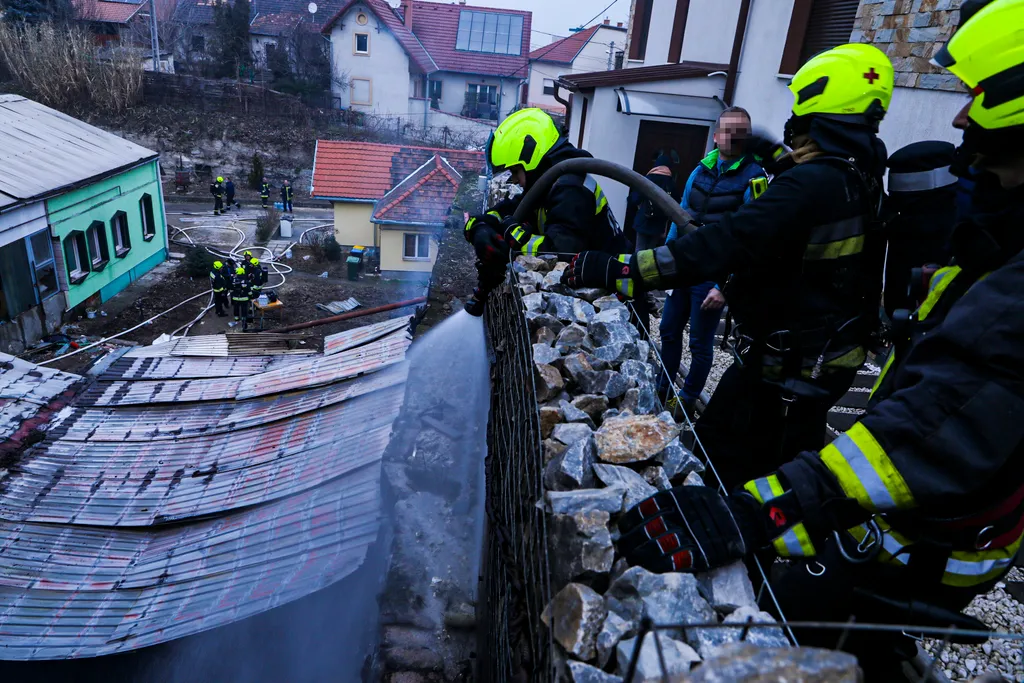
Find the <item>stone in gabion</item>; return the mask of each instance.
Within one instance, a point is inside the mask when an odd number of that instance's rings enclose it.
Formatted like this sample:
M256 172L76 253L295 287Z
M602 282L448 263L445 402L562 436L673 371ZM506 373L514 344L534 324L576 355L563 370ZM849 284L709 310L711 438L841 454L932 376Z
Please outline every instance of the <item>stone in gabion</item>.
M636 387L645 384L655 384L656 376L655 370L649 363L645 362L645 357L638 360L628 360L624 361L618 371L632 381Z
M533 355L535 363L547 364L551 364L555 361L561 358L561 354L554 348L545 344L533 344Z
M542 620L550 629L555 639L568 653L584 660L593 659L596 655L596 638L606 615L606 610L601 595L586 585L571 583L560 590L542 614Z
M659 416L630 416L605 417L600 429L596 432L597 454L600 460L614 464L622 464L645 461L664 450L667 445L679 435L679 428L671 419L667 422Z
M543 274L532 271L518 273L518 279L521 284L534 286L538 290L542 288L544 279Z
M556 335L560 333L565 325L556 318L545 313L527 312L525 315L527 319L530 330L532 334L536 334L539 329L544 328L549 328Z
M625 394L629 387L628 381L617 372L609 370L580 373L577 379L577 383L581 391L588 394L601 394L606 396L610 399L615 399Z
M670 637L662 632L647 632L641 646L633 679L637 683L661 683L666 675L669 680L678 680L690 671L693 664L700 661L699 655L689 646ZM620 641L617 647L617 670L621 676L626 674L636 646L636 638ZM661 648L660 658L655 638L659 641ZM661 664L662 656L664 660L664 671Z
M563 423L555 425L553 429L551 437L568 445L571 445L582 439L591 439L593 436L593 432L586 424L574 423Z
M561 362L561 369L566 377L578 383L578 378L582 373L594 371L587 354L581 352L578 352L567 355Z
M550 365L539 363L534 363L535 375L535 382L538 402L542 403L559 394L563 390L564 383L560 374L555 368Z
M614 550L611 537L607 527L610 518L609 513L601 511L577 513L573 515L553 515L548 520L548 543L552 586L559 586L576 579L590 579L609 572L613 566Z
M548 296L548 300L546 312L564 323L571 323L575 321L574 306L575 299L560 294L550 293Z
M606 598L616 599L622 607L613 610L628 621L632 621L627 615L640 617L645 613L657 624L677 624L708 623L716 620L714 611L700 595L695 577L691 574L679 573L654 574L640 567L632 567L614 581L607 591Z
M545 312L547 307L546 295L542 293L534 293L523 296L523 303L527 312Z
M626 309L625 305L614 295L608 295L596 299L592 302L597 310L602 312L610 309L617 308Z
M562 421L569 423L581 423L586 424L592 430L596 428L592 418L585 412L567 401L563 400L559 405L561 412Z
M629 311L624 307L607 308L593 316L590 322L594 324L598 322L612 324L628 324L629 320Z
M561 285L562 270L552 270L544 275L543 280L543 289L548 290L551 286Z
M543 327L534 332L533 337L534 344L544 344L551 347L557 339L557 335L551 328Z
M640 360L639 349L636 343L616 343L598 347L594 352L597 358L616 366L625 361L632 360Z
M597 664L602 668L606 666L619 641L630 635L631 624L613 612L609 611L598 635L596 643L597 655Z
M552 514L575 514L579 512L600 511L611 513L617 513L621 511L625 490L617 487L609 487L600 489L585 489L564 492L548 491L545 495L547 502Z
M629 509L656 493L656 488L649 484L636 472L628 468L619 466L596 463L593 467L594 472L599 480L607 486L620 486L626 489L624 500L624 511Z
M562 453L554 456L547 464L544 473L544 485L547 490L564 491L593 487L596 483L593 471L594 457L594 446L592 437L587 437L571 443Z
M545 463L549 463L554 458L565 452L567 445L550 438L547 438L542 441L543 453Z
M632 388L626 392L620 405L620 409L624 411L628 411L635 415L646 415L653 414L658 408L657 396L651 384L645 384L640 388Z
M732 613L742 607L756 607L756 598L744 562L736 563L697 575L699 588L702 595L714 609L721 613L726 614Z
M575 291L575 296L589 303L593 304L593 302L606 294L606 290L594 288L581 288L576 290Z
M713 657L691 672L687 679L687 683L719 683L726 680L732 683L759 683L763 681L814 681L818 683L858 683L863 680L856 658L850 654L837 651L814 648L765 649L748 643L734 643L718 649Z
M782 628L779 628L763 628L749 629L744 642L763 648L790 648L790 643ZM743 624L749 621L756 623L777 622L772 615L758 609L756 605L744 605L737 609L723 620L724 623L730 623Z
M547 273L550 269L550 265L538 257L526 255L521 255L516 258L516 263L522 265L526 271L536 271L540 273Z
M694 454L683 446L677 438L671 442L659 453L653 459L661 464L670 480L679 477L685 478L690 472L704 473L704 466Z
M586 329L576 324L571 324L560 331L555 343L555 348L564 354L571 353L578 350L582 346L587 334Z
M592 321L588 329L589 335L597 346L606 346L612 344L626 344L633 343L634 338L630 330L630 325L623 323L612 323L596 321Z
M588 324L596 312L593 306L588 302L578 299L574 299L573 310L575 322L583 324Z
M641 473L645 480L660 491L664 491L671 488L671 484L662 467L656 466L652 466L644 469Z
M561 421L561 413L560 409L552 406L544 406L539 409L540 418L541 434L543 439L550 437L553 429Z
M600 669L578 661L569 661L567 665L572 683L624 683L621 677L606 673Z
M690 472L686 477L683 482L683 486L703 486L704 483L701 477L695 472Z
M600 419L602 414L607 410L609 405L607 396L592 394L585 394L575 397L572 401L573 405L587 414L594 420Z

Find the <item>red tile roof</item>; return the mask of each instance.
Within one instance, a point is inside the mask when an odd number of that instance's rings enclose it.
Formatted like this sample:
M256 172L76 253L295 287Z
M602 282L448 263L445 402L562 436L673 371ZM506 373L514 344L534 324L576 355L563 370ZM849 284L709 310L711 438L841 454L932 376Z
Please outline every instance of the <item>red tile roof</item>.
M93 0L74 0L73 4L78 18L83 20L119 24L127 24L143 6L142 2L136 3L115 1Z
M585 47L603 25L598 24L569 36L553 42L530 53L528 58L532 61L538 61L568 65L572 63L581 50Z
M420 0L413 0L413 31L442 71L506 77L525 78L527 74L527 56L529 52L532 18L532 13L524 11L500 9L457 4L445 4ZM502 14L517 14L523 16L521 55L503 55L455 49L460 15L462 10Z
M320 199L362 201L378 201L435 155L440 156L462 175L480 173L484 168L483 152L403 146L363 142L318 140L314 163L312 196Z
M258 35L275 36L289 33L308 17L308 12L304 15L294 12L282 12L275 14L258 14L250 23L250 33Z
M334 23L338 20L357 2L361 2L369 8L391 32L409 56L413 65L419 72L430 73L440 69L418 38L404 24L403 20L388 3L383 0L346 0L323 26L322 31L328 34ZM451 43L454 47L454 36Z
M429 225L442 228L463 176L441 156L435 155L385 195L377 204L372 218L373 222Z

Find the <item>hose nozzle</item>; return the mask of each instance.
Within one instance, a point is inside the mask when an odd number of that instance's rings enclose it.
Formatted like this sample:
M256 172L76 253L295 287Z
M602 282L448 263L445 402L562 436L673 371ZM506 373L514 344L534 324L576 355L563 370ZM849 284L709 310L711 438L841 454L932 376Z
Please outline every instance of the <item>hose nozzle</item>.
M482 291L480 287L477 287L466 301L465 305L465 309L471 316L478 317L482 317L484 312L487 293Z

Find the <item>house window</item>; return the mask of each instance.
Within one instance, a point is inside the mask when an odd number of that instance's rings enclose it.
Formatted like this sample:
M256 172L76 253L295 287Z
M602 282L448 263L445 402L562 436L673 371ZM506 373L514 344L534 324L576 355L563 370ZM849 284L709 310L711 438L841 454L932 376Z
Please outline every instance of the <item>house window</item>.
M430 235L426 234L404 234L404 260L429 260L430 256Z
M80 284L87 276L90 269L90 263L85 233L77 230L71 232L63 241L66 268L68 272L69 282L73 284Z
M457 50L473 51L513 55L520 55L522 47L523 16L466 10L461 10L456 45Z
M205 52L205 36L201 35L195 35L191 37L191 51L196 52Z
M442 97L442 81L438 80L430 80L428 84L428 93L427 97L430 98L431 108L435 109L439 109L439 104Z
M57 293L59 288L57 283L55 262L48 230L44 230L32 235L28 241L29 257L34 269L37 294L40 302Z
M354 36L354 54L361 55L369 55L369 33L356 33Z
M88 245L90 270L94 271L98 271L103 269L109 261L109 252L105 224L100 221L94 221L86 231L86 237Z
M372 105L372 83L370 79L351 79L351 93L350 100L352 105Z
M155 236L156 232L156 225L154 217L153 203L151 195L147 194L143 194L140 200L140 210L142 218L143 232L143 239L146 241L152 240Z
M849 42L851 37L859 4L859 0L795 0L794 6L779 73L789 75L794 74L805 62L818 53Z
M358 13L356 17L356 21L358 25L365 26L368 22L368 16L364 13Z
M651 21L652 8L654 0L635 0L635 6L629 43L629 60L644 60L645 56Z
M122 259L129 251L131 247L128 218L126 213L122 211L117 211L111 221L111 231L114 237L115 251L115 256Z
M461 115L473 118L478 118L496 120L498 116L497 104L498 98L498 91L497 86L481 84L468 84L464 109Z
M543 94L545 95L554 96L555 92L555 84L553 79L543 79Z
M33 284L26 240L22 239L0 247L0 290L3 294L0 298L0 315L8 319L12 319L33 307L38 302Z

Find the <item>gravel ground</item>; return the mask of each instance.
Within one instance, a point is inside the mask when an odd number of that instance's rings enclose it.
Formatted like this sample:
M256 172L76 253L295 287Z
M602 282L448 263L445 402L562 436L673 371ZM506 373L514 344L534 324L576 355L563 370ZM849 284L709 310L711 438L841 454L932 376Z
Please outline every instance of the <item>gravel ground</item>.
M1013 641L993 639L980 646L950 644L940 657L943 672L952 681L970 681L987 672L997 673L1018 683L1024 683L1024 646L1021 641ZM1000 582L991 592L977 597L964 612L981 620L994 630L1015 633L1024 633L1024 606L1006 592L1004 583ZM709 394L713 393L721 376L733 361L731 355L719 349L716 343L712 370L705 388ZM658 328L659 319L651 317L650 337L660 348L661 340ZM1006 577L1006 581L1024 581L1024 572L1014 567ZM684 332L683 363L688 366L690 361L688 333ZM938 652L942 641L926 640L923 647L931 653ZM838 412L860 413L864 411L848 408L834 408Z

